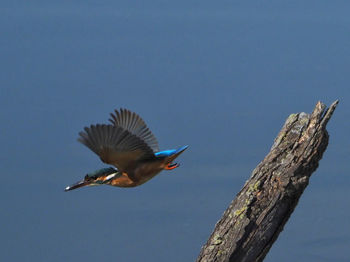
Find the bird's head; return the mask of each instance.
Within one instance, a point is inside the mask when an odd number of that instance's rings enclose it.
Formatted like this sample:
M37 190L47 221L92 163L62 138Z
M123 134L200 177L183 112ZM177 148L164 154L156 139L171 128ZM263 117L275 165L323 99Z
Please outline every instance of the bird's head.
M93 186L98 185L107 184L114 178L118 175L119 175L119 171L114 168L110 167L112 168L105 168L97 170L91 173L86 174L86 175L83 180L80 181L72 185L65 188L65 191L69 191L75 189L86 186Z

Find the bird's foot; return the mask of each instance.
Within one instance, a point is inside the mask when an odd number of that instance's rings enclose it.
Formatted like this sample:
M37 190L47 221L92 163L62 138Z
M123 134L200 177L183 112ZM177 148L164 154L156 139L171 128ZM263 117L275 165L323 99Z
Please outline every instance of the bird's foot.
M176 168L180 166L178 163L174 163L174 164L169 163L167 166L166 165L164 169L169 170L175 169Z

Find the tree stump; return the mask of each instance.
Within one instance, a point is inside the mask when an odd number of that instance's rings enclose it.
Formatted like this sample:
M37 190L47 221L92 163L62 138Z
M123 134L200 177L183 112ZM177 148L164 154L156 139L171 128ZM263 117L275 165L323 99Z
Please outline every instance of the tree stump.
M205 245L201 249L197 262L244 262L263 261L266 255L282 230L296 206L301 195L308 184L311 174L316 170L328 143L329 136L326 130L326 126L338 103L336 100L327 110L323 103L318 102L311 115L305 113L291 114L287 119L282 129L276 138L270 151L263 161L254 169L250 178L245 184L217 223L213 232Z

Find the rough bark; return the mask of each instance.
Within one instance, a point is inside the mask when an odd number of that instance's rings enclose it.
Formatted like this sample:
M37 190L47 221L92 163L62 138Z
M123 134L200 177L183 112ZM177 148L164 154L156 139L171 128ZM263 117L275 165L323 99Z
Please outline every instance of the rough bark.
M327 111L324 103L318 102L311 115L305 113L291 114L287 119L282 129L276 138L270 152L260 164L254 169L250 178L232 202L216 225L214 230L207 242L201 249L197 262L230 261L238 262L243 261L250 262L263 260L294 210L302 193L308 184L310 176L317 168L320 160L328 144L328 134L326 130L326 126L338 103L336 100Z

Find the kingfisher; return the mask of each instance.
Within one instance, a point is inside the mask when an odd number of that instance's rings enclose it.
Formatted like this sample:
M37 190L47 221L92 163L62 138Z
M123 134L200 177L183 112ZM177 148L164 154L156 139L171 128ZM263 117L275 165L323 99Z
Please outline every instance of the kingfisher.
M108 185L120 187L135 187L143 184L151 179L163 170L172 170L179 167L179 163L172 163L180 154L188 148L188 146L184 146L177 149L159 151L158 143L156 138L139 115L126 109L121 108L119 111L117 110L110 114L110 124L102 124L90 125L90 127L85 127L83 131L79 133L78 141L97 154L104 163L115 166L100 169L85 175L84 179L64 189L68 191L86 186L103 185Z

